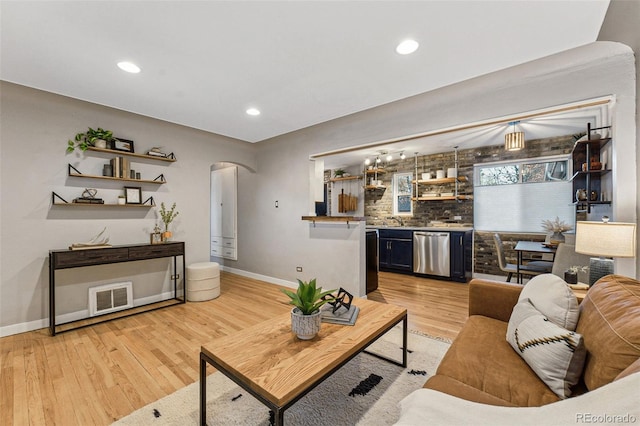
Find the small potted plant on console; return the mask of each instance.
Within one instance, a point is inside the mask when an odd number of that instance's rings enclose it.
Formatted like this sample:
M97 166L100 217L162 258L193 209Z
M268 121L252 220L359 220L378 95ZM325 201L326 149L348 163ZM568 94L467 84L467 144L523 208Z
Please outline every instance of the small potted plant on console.
M298 279L298 289L295 293L287 289L280 289L292 300L288 303L295 306L291 312L292 331L302 340L309 340L316 336L320 329L321 323L321 316L320 307L328 302L333 301L333 297L326 297L336 290L322 291L322 287L316 287L316 279L314 278L307 283Z

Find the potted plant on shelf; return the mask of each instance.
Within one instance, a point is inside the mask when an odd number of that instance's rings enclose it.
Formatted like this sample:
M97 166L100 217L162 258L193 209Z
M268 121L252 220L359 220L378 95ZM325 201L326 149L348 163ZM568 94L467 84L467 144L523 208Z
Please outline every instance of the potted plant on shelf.
M68 140L67 153L72 153L77 147L83 152L91 146L94 146L98 148L107 148L107 144L113 140L113 132L109 130L105 130L101 128L93 129L89 127L87 132L83 132L76 134L74 140Z
M555 245L565 241L565 237L562 233L572 229L572 227L567 223L559 219L559 217L556 217L555 220L542 220L542 227L546 232L551 233L549 241L550 244Z
M172 237L172 233L169 229L169 225L175 218L180 212L175 211L176 205L175 201L172 205L170 210L166 210L164 203L162 201L160 209L160 215L163 222L165 226L165 230L162 236L164 241L168 241L167 240Z
M295 306L291 312L291 318L292 330L300 340L309 340L316 336L320 329L321 323L321 313L320 309L325 303L335 300L331 297L324 298L336 290L322 291L322 287L316 287L316 279L314 278L307 283L298 279L298 289L295 293L287 289L280 289L292 300L288 303Z

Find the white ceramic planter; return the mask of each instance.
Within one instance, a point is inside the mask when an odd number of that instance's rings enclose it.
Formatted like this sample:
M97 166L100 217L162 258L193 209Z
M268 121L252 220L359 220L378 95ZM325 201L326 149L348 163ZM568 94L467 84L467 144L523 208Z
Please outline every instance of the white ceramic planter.
M106 141L101 139L98 139L94 141L94 146L97 148L104 149L107 147L107 143Z
M316 336L316 334L320 331L321 323L321 315L320 311L310 315L303 315L297 307L292 309L291 314L291 324L292 330L300 340L309 340Z

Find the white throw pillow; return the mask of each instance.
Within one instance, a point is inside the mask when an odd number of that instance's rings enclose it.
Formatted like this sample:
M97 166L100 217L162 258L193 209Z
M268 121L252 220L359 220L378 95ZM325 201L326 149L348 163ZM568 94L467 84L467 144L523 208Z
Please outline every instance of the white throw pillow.
M515 306L508 325L507 340L513 348L525 361L529 365L539 378L545 382L553 392L563 399L571 395L571 386L575 385L580 379L584 365L586 354L582 336L575 332L556 325L534 307L529 299L525 299Z
M536 309L558 326L574 331L578 322L579 310L577 299L574 293L568 286L564 280L557 276L552 274L542 274L531 279L524 287L518 299L519 302L525 299L529 299Z

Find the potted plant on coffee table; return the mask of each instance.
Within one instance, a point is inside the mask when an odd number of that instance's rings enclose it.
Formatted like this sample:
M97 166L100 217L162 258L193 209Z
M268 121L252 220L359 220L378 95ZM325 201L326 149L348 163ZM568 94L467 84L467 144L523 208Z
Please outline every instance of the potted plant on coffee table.
M329 295L336 290L322 291L322 287L316 287L316 279L314 278L307 283L298 279L298 288L296 292L286 289L281 289L291 300L289 303L294 306L291 312L292 331L302 340L310 340L319 332L321 324L321 314L320 307L326 303L335 300L331 297L323 298Z

